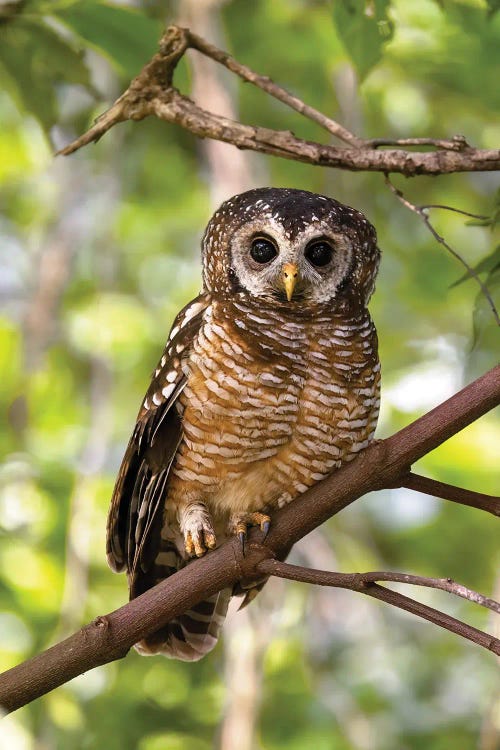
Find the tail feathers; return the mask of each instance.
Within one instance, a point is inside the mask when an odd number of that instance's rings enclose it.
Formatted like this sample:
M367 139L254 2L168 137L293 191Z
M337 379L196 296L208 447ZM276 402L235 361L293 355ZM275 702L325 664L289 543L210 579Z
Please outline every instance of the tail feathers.
M152 635L135 645L136 650L143 655L163 654L168 657L186 661L196 661L200 659L213 649L217 643L221 628L225 618L231 594L231 589L226 589L201 602L157 631Z
M198 661L215 647L225 618L232 591L227 588L199 603L135 645L136 650L143 655L161 654L171 658L187 661ZM174 546L163 541L164 547L155 560L153 568L146 573L138 570L130 581L130 597L134 598L172 574L185 565L185 561L181 557Z

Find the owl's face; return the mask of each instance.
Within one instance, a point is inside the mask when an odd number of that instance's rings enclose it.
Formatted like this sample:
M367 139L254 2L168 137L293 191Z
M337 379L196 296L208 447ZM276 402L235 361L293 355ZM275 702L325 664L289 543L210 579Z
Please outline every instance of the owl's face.
M293 189L261 188L236 196L222 204L208 225L204 240L204 277L206 288L215 291L245 292L257 298L291 306L331 302L345 292L359 296L364 303L371 294L378 265L379 253L376 243L375 230L362 214L327 197Z

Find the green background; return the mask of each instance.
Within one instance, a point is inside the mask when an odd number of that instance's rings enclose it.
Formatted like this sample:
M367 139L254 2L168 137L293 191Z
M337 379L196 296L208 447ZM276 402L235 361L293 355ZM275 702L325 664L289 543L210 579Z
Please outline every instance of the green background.
M500 340L490 312L471 279L454 286L464 270L430 235L420 220L392 197L380 175L340 172L233 150L218 151L178 128L152 119L119 125L94 145L69 158L52 156L112 103L153 53L165 22L187 22L241 60L364 137L449 137L460 132L474 145L493 149L500 143L500 18L495 2L435 2L428 0L221 2L155 2L117 3L28 0L0 5L0 294L1 404L5 412L0 437L0 669L7 669L126 600L126 579L111 573L104 561L105 518L115 475L140 402L175 314L200 288L199 240L214 206L233 191L266 184L324 192L364 211L377 228L384 259L371 309L379 331L384 391L378 437L391 434L497 362ZM0 750L188 750L243 748L341 750L493 750L499 747L498 667L492 655L436 627L354 593L273 580L247 611L232 614L222 643L202 663L186 664L131 654L124 660L92 671L2 721ZM498 592L498 533L491 515L400 489L364 498L301 542L290 559L303 564L345 571L391 569L454 578L485 593ZM499 421L491 413L419 462L415 469L435 478L486 493L498 492ZM489 216L498 208L498 175L489 173L393 180L414 203L444 203ZM208 65L202 68L230 98L235 115L244 122L294 131L298 136L329 143L329 135L256 89ZM492 226L471 226L459 215L437 210L432 216L438 229L471 266L483 262L483 276L500 306L498 235ZM437 591L407 592L493 633L494 625L487 612ZM200 91L200 58L192 52L176 73L176 85L195 98Z

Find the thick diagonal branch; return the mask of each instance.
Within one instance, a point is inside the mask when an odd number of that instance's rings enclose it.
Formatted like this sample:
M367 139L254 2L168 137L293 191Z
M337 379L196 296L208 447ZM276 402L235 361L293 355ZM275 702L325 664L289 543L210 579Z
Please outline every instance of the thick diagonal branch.
M424 139L426 145L434 145L435 151L409 151L403 140L397 148L381 150L382 141L364 141L338 123L278 86L267 77L259 75L224 52L183 27L170 26L160 41L160 50L143 69L120 98L96 122L87 132L58 153L67 155L92 142L96 141L117 123L130 119L137 120L153 115L168 122L177 124L201 138L212 138L226 142L241 148L316 165L356 171L378 171L386 174L395 172L410 176L425 174L430 175L475 171L492 171L500 169L500 149L474 149L461 137L445 140ZM173 86L174 71L179 61L189 48L193 48L217 61L235 73L315 122L330 133L347 143L349 147L337 147L297 138L292 132L245 125L200 108Z
M293 544L327 519L369 491L397 485L400 478L407 475L411 464L500 403L500 366L498 366L437 407L386 440L374 442L353 461L309 490L274 516L271 530L262 544L260 532L253 532L245 557L234 540L226 543L203 558L194 562L141 596L108 615L99 617L76 634L0 676L0 706L6 711L13 711L91 668L123 657L134 643L152 633L176 616L217 591L238 581L253 580L259 576L259 563L268 558L283 558ZM444 613L439 613L441 625L464 636L463 624L452 623ZM494 642L489 636L472 634L471 640L489 649ZM389 591L384 600L394 604L401 595ZM422 606L414 602L410 611L424 617Z

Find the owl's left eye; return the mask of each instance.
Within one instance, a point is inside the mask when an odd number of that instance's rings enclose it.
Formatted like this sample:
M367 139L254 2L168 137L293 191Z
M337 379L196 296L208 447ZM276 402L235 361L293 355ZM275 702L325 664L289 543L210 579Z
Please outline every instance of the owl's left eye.
M253 240L251 245L250 254L254 261L260 264L268 263L278 254L274 243L267 239L262 237L258 237Z
M331 245L323 239L319 241L316 241L309 244L305 251L305 256L307 259L313 266L320 267L326 266L332 258L333 252Z

